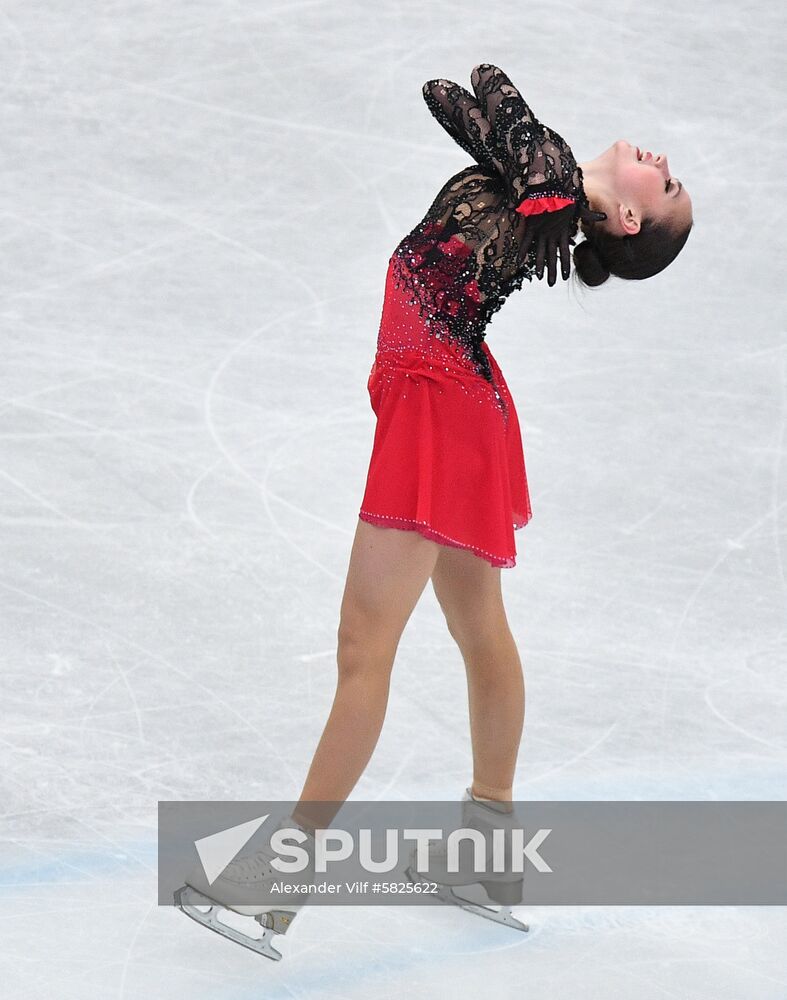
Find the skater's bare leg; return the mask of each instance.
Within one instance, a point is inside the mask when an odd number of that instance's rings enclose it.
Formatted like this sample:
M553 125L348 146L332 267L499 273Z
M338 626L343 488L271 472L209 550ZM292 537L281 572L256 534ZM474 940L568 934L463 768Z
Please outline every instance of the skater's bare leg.
M473 759L472 795L510 803L518 751L524 726L525 703L525 687L520 657L506 617L501 590L501 570L468 551L442 547L432 575L433 588L444 613L449 631L459 647L466 667Z
M318 802L343 802L349 795L369 762L379 738L387 706L391 672L398 644L406 624L431 575L442 547L414 531L373 526L359 518L351 553L340 615L337 652L338 682L332 708L314 756L293 818L310 829L327 826L340 806L320 808Z

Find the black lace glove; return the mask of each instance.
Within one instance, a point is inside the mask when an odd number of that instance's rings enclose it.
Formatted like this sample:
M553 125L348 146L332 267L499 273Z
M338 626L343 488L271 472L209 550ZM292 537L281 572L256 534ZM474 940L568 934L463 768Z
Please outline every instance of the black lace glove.
M535 272L539 281L543 278L545 262L547 267L548 284L551 288L556 282L558 250L560 254L562 279L567 280L570 276L570 246L574 245L577 219L585 221L602 221L607 218L606 213L593 211L588 207L572 203L556 210L548 211L528 216L522 249L523 257L534 242L536 249Z

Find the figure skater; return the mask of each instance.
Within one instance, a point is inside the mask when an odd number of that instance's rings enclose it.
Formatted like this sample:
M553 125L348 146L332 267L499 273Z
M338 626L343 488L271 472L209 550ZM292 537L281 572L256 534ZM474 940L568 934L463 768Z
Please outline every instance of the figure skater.
M505 72L486 62L471 71L472 94L451 80L427 81L422 91L431 114L475 161L445 183L421 222L401 240L389 258L377 348L368 381L370 401L378 422L341 605L337 639L338 681L334 701L291 820L309 836L326 825L352 791L375 750L385 716L394 659L405 626L429 579L465 663L474 771L462 802L500 814L510 811L516 761L524 723L525 693L521 662L503 606L500 569L515 566L515 531L529 523L531 509L517 412L503 375L484 339L489 319L526 277L556 283L558 254L563 280L570 276L571 247L575 274L585 286L599 286L611 276L638 281L662 271L682 250L693 224L691 199L680 181L671 175L666 155L644 152L621 138L593 160L578 165L565 139L538 121ZM255 916L263 930L263 946L241 942L275 959L282 956L269 945L272 934L283 933L300 907L233 907ZM241 862L232 879L278 877L263 852ZM211 899L221 900L221 885L213 884Z

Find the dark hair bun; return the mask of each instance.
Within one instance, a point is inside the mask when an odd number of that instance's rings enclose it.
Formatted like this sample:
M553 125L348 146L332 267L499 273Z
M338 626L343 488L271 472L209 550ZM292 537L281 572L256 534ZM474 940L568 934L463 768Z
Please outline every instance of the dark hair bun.
M582 281L587 285L593 287L603 284L609 278L610 273L601 260L596 250L588 239L584 239L573 249L573 257L574 267Z

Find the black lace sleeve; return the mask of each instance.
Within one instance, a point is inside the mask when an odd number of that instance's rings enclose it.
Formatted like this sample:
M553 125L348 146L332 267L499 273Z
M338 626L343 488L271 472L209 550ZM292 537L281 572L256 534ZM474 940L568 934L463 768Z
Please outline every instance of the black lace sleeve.
M582 184L582 173L569 146L560 135L539 121L509 77L500 68L488 63L475 66L470 77L479 110L489 123L491 135L486 141L495 148L497 158L502 164L502 174L511 200L522 215L562 207L561 203L542 202L538 208L527 203L553 198L578 202L588 205Z
M581 175L570 149L562 138L539 122L507 76L492 64L478 64L471 77L475 96L450 80L436 79L423 84L423 96L431 113L457 144L477 161L451 177L440 190L422 220L400 242L393 254L398 258L396 271L431 329L463 344L483 377L491 378L488 361L481 347L487 324L511 293L536 272L536 251L527 235L529 216L542 212L552 212L582 198Z
M491 128L480 107L476 98L458 84L446 79L428 80L423 86L422 91L424 99L431 113L454 140L461 147L481 165L493 166L502 173L502 164L495 156L491 138Z

